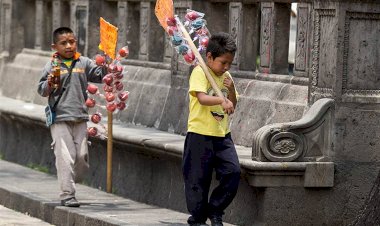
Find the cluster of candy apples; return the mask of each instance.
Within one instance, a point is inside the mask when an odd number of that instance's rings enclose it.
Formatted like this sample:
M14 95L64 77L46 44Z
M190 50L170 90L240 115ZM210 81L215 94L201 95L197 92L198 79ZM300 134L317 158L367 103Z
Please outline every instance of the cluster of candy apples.
M114 114L124 110L127 106L126 102L129 96L129 91L124 90L124 86L122 80L125 74L124 67L120 62L120 58L127 58L129 54L128 47L126 46L121 48L118 52L119 54L115 60L111 61L109 57L106 55L97 54L95 57L95 62L98 66L102 66L107 67L108 73L103 77L102 81L102 85L103 93L100 92L98 86L90 83L87 88L88 97L85 103L88 108L94 108L95 110L93 114L90 117L91 122L98 126L94 126L88 127L88 136L93 137L106 138L107 129L101 122L102 118L102 114L98 111L98 107L105 109L109 112ZM105 105L97 104L96 101L96 95L105 100Z
M184 25L188 32L192 37L194 44L198 44L198 51L201 53L205 51L207 47L209 40L210 33L206 26L206 21L204 18L204 14L193 10L188 9L185 16ZM170 37L170 40L172 45L180 55L182 55L185 62L192 65L196 64L196 58L194 54L186 40L183 35L179 26L178 26L180 22L177 16L172 18L167 18L166 21L167 25L166 31Z

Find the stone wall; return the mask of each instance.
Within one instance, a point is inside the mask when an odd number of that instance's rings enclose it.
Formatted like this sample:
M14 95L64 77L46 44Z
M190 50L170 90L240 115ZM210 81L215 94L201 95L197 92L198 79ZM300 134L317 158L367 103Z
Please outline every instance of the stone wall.
M380 18L380 3L372 1L298 1L295 60L293 75L289 75L287 62L290 12L290 1L214 1L174 1L175 12L182 16L188 7L206 13L209 28L211 32L226 31L235 35L239 48L232 70L238 90L241 95L236 112L232 117L231 129L237 146L250 148L259 155L241 159L243 173L238 195L226 214L226 219L231 223L243 225L348 225L363 208L364 202L375 182L379 171L379 93L377 75L380 52L378 45ZM153 128L157 133L174 134L182 138L186 131L188 75L191 69L172 50L167 38L154 16L154 1L59 0L0 0L1 7L0 30L1 73L0 95L42 106L47 102L35 92L42 65L50 58L50 33L56 26L72 26L79 38L79 51L90 57L96 55L99 37L98 20L100 16L119 27L119 46L130 45L131 57L124 62L128 71L124 84L131 93L127 110L116 117L116 121L126 128L132 126ZM120 195L132 197L137 200L185 211L180 174L180 158L157 154L155 148L118 141L115 145L115 187ZM47 165L54 174L53 157L45 138L50 135L42 122L7 113L0 113L0 152L6 159L24 164L32 162ZM274 128L273 133L291 132L308 138L308 145L304 146L307 155L288 162L274 162L263 157L262 149L269 141L264 140L256 149L252 144L258 134L265 129ZM323 118L311 127L292 129L295 121L302 118L298 125L306 120L302 117L309 107L323 97L335 100L328 119ZM101 140L92 140L91 154L93 166L89 184L104 188L105 142ZM306 177L305 166L312 165L311 169L322 168L325 163L333 164L333 183L325 187L317 186L306 188L301 184ZM314 129L327 121L332 127L316 133ZM170 194L162 192L170 182ZM312 174L318 179L323 178L324 174ZM320 112L309 113L316 116Z

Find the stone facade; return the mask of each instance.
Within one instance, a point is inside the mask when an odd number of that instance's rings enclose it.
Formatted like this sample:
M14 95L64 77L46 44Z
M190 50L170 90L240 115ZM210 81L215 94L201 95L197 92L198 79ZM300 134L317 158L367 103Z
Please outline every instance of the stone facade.
M348 225L363 207L379 171L380 148L378 103L380 99L377 71L379 71L380 3L368 0L358 1L298 1L294 70L293 75L289 75L288 55L290 8L291 1L258 1L252 0L230 1L218 0L206 1L174 0L175 13L182 17L188 7L205 13L210 32L224 31L233 34L236 39L238 50L231 70L240 96L238 107L231 119L231 129L236 145L240 148L252 149L250 156L241 160L243 179L236 199L226 213L226 219L231 223L243 225ZM128 110L117 116L118 122L125 126L151 127L159 133L168 133L182 136L186 133L188 76L191 69L173 50L166 35L154 15L155 0L0 0L0 95L39 105L46 105L46 100L38 96L35 91L41 68L49 58L50 53L51 32L59 26L71 26L77 35L79 51L90 58L99 52L99 16L119 27L118 47L129 45L130 57L124 61L128 71L125 81L126 88L131 93ZM141 148L127 143L117 143L116 148L120 194L133 197L137 200L185 211L180 189L175 190L173 197L167 200L159 195L159 190L166 188L157 178L156 172L164 173L163 180L181 187L179 158L163 158L149 152L160 147ZM16 161L15 156L29 156L22 154L12 155L13 148L6 143L19 144L18 137L30 135L23 127L48 135L47 129L38 124L29 125L28 120L15 120L13 116L0 112L1 125L0 150L9 159ZM95 141L91 151L99 168L104 167L104 152L96 156L97 149L104 149L104 141ZM32 150L45 149L39 153L50 154L45 141L34 143L28 138ZM32 157L28 159L35 162L42 160L54 168L49 157ZM133 189L132 185L141 186L142 192ZM26 150L27 144L21 142L22 152ZM124 188L122 184L129 184L131 190ZM145 162L152 163L149 167L144 167ZM94 177L93 186L99 186ZM132 159L134 163L122 165ZM142 148L144 155L137 154ZM146 188L147 183L153 187Z

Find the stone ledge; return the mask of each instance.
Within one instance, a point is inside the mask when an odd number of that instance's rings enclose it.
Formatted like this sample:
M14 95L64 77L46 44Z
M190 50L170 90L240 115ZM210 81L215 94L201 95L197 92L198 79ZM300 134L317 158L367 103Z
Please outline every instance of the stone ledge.
M309 162L264 162L254 161L251 159L252 147L236 146L242 170L251 186L262 187L293 186L316 187L332 187L333 183L333 178L325 175L333 175L334 165L332 162L317 163ZM139 126L131 125L115 121L113 125L114 141L144 147L145 150L163 155L173 156L177 158L182 158L183 146L185 137L177 134L173 134L155 129ZM0 115L5 114L25 120L30 120L43 126L45 121L44 110L44 106L28 103L22 101L0 96ZM323 173L324 177L320 177Z
M252 186L257 187L281 187L285 186L322 187L333 187L334 183L334 162L268 162L248 161L244 164L249 170L246 171L248 183Z

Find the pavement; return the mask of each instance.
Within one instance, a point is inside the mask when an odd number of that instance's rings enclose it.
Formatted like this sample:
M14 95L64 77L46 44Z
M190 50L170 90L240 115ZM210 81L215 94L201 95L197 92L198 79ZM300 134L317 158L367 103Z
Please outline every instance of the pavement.
M10 209L0 205L0 226L18 226L22 225L29 226L47 226L52 225L37 218L32 217L27 214L24 214Z
M60 206L58 197L59 189L56 176L40 172L8 161L0 160L0 206L0 225L62 225L95 226L99 225L103 226L120 225L155 226L167 225L174 226L185 226L189 214L167 209L138 202L111 194L85 185L77 184L77 193L76 197L81 204L81 208L72 208ZM225 226L231 226L231 224L224 223Z

